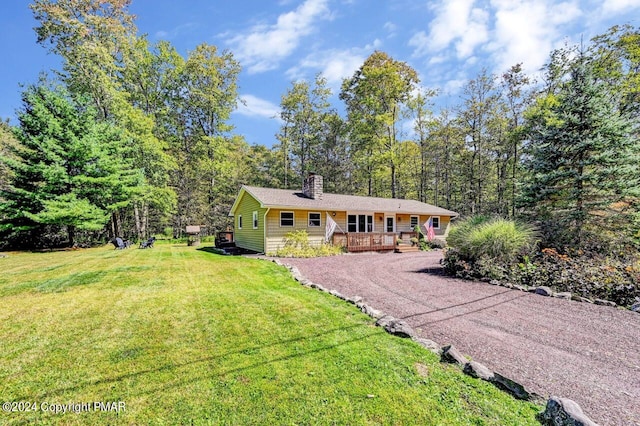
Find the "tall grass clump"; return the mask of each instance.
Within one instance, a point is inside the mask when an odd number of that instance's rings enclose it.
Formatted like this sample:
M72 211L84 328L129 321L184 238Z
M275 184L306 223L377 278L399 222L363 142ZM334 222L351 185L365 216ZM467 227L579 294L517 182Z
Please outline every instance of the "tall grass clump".
M451 229L447 239L448 246L443 263L446 274L468 279L493 280L527 287L550 286L554 292L568 292L589 299L605 299L622 306L632 306L640 301L640 263L638 256L627 256L623 253L600 254L598 250L579 250L567 248L544 247L544 229L539 234L534 227L525 223L501 219L492 219L484 217L473 217L458 224Z
M484 217L473 217L453 227L447 239L448 245L459 252L461 256L468 260L476 260L485 257L501 261L511 261L520 256L529 254L535 246L536 238L536 232L532 225L505 219L488 219Z
M525 223L497 218L489 218L482 216L477 216L466 220L453 227L448 236L447 241L449 248L446 252L444 261L445 271L449 274L465 278L496 279L502 279L507 277L512 269L512 265L523 259L528 264L528 258L533 252L537 239L537 234L534 227Z

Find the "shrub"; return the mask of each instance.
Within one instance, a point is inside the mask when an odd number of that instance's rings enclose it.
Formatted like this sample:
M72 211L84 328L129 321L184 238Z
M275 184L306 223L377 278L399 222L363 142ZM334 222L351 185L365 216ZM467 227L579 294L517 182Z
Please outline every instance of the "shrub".
M330 244L324 243L318 246L313 246L310 244L308 234L306 230L299 230L287 233L284 239L284 246L276 251L275 256L280 257L297 257L301 258L329 256L343 253L344 249L341 247L337 247Z
M594 250L570 248L563 252L550 248L545 248L534 255L532 251L536 234L531 227L525 225L499 219L488 220L483 218L466 220L451 230L448 240L450 247L445 253L444 262L445 273L467 279L479 279L496 280L529 286L548 286L557 292L570 292L575 295L593 299L603 299L612 301L623 306L629 306L640 300L640 262L637 252L633 253L629 251L629 246L616 246L612 244L610 247L622 247L618 250L611 250L607 256L600 253L601 248ZM591 241L603 241L599 238Z
M462 258L472 261L476 261L484 257L501 262L508 262L530 253L535 246L536 238L536 231L531 225L503 219L488 219L481 217L469 219L453 227L450 232L447 241L449 246L459 252Z
M568 291L583 297L609 300L623 306L629 306L640 299L640 270L633 265L610 256L608 257L599 255L585 254L573 256L559 253L554 249L546 248L533 261L535 268L527 278L527 282L520 282L533 286L546 285L551 287L556 291Z

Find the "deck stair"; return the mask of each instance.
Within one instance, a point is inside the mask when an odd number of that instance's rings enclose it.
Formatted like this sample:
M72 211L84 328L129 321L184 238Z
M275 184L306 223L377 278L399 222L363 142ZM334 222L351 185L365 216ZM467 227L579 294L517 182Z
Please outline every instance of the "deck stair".
M413 245L409 243L401 243L396 246L396 247L394 251L397 253L417 252L420 251L420 247L417 245Z

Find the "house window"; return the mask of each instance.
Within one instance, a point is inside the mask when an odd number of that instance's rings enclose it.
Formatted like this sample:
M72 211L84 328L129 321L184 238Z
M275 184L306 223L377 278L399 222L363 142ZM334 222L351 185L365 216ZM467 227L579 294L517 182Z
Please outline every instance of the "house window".
M319 213L309 213L309 217L308 224L309 227L320 227L321 225L321 214Z
M373 232L373 215L348 215L347 220L347 232Z
M433 217L432 218L433 228L436 229L440 229L440 218L439 216L435 216Z
M357 232L357 215L348 215L347 232Z
M257 229L258 227L258 213L259 212L255 211L253 213L253 229Z
M417 216L411 216L410 219L410 224L411 230L414 230L416 226L420 225L419 224L419 217Z
M294 213L292 212L280 212L280 226L283 227L293 227L294 225Z
M238 218L238 229L242 229L242 215L239 215Z

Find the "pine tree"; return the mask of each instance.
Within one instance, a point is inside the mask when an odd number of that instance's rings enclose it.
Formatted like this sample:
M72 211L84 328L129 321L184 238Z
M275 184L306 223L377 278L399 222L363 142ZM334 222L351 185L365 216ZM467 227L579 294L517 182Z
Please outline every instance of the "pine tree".
M36 244L47 224L66 227L70 246L74 244L76 230L101 230L107 222L110 212L126 203L138 180L138 176L123 163L121 154L124 144L117 129L106 122L96 123L96 112L85 103L72 101L61 89L53 90L43 86L32 86L23 93L24 108L19 114L20 125L16 132L19 144L12 148L12 156L2 158L13 174L8 187L1 190L0 195L5 201L0 208L3 230L15 233L30 231L30 238L26 238L26 244Z
M587 237L610 231L611 234L622 231L628 232L637 212L633 206L637 203L640 180L640 154L637 143L630 135L632 127L631 121L616 108L618 104L603 84L596 82L589 59L582 54L570 69L568 79L561 88L558 95L550 95L540 100L529 117L530 157L526 164L530 177L523 193L523 203L540 223L548 224L547 233L551 243L572 245L580 247L587 243Z

